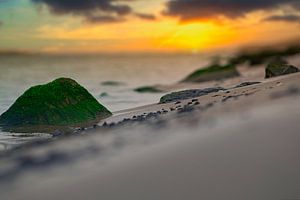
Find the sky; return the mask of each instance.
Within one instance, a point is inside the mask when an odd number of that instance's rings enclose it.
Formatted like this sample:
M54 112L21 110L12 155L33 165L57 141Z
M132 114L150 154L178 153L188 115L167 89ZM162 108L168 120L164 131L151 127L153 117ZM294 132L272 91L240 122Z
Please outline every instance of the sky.
M300 0L294 0L16 0L0 0L0 51L21 51L55 53L86 53L153 52L190 52L190 53L232 49L248 46L261 46L290 41L300 40Z

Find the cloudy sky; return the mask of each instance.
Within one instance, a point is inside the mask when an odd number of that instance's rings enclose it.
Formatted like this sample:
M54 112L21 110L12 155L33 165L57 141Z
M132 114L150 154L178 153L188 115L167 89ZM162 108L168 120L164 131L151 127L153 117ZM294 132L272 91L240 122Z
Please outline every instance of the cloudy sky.
M108 52L200 52L226 48L236 48L244 46L263 45L299 39L300 23L300 0L294 0L17 0L16 0L0 0L0 51L13 50L57 53L76 52L83 53Z

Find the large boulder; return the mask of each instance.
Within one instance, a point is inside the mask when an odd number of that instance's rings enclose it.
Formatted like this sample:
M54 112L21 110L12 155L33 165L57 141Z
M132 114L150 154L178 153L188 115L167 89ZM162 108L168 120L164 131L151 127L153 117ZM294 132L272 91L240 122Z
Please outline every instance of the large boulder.
M299 69L297 67L290 65L286 63L281 62L275 63L276 62L272 62L266 67L265 74L265 78L269 78L284 75L299 72Z
M214 88L196 89L186 90L175 92L173 92L169 94L167 94L162 97L161 98L159 103L163 104L166 103L174 102L187 99L194 98L210 94L211 93L227 90L221 87L212 87Z
M185 78L182 82L203 82L207 81L220 80L229 78L236 77L240 75L236 68L236 66L231 64L225 65L214 64L205 68L200 69L192 73Z
M34 126L38 127L45 126L66 126L84 124L88 122L97 121L110 116L112 114L103 106L84 88L75 81L68 78L59 78L47 84L35 86L29 89L15 101L15 103L4 113L0 117L0 124L5 127L20 127ZM38 131L39 129L35 130L33 127L33 131ZM23 132L22 127L19 131Z

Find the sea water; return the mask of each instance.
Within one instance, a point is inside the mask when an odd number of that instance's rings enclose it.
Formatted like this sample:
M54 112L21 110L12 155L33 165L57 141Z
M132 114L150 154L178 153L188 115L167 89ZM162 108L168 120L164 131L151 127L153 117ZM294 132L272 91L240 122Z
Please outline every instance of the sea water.
M67 77L75 80L84 87L100 102L113 112L121 110L158 102L160 97L164 94L158 93L136 93L133 88L158 84L170 84L178 82L191 72L196 69L203 66L207 61L206 57L199 55L166 55L69 55L65 56L61 55L5 55L0 56L0 113L5 112L13 103L26 90L32 86L46 83L60 77ZM14 145L40 137L35 135L30 137L22 138L13 133L5 133L0 131L0 149L6 149ZM118 85L103 85L102 83L108 81L118 82Z

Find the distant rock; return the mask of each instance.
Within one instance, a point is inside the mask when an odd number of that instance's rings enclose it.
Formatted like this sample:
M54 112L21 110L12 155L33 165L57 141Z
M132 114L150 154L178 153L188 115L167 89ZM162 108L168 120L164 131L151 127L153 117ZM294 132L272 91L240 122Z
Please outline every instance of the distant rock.
M145 87L141 87L134 89L135 92L144 93L161 93L162 91L152 86L143 86Z
M279 62L279 63L272 62L266 67L265 74L265 78L269 78L278 76L285 75L293 73L295 73L299 72L299 69L296 67L292 65L287 64Z
M116 81L105 81L101 83L101 85L106 86L116 86L125 85L125 83Z
M240 75L236 68L236 66L231 64L226 65L214 64L205 68L200 69L192 73L185 78L182 82L203 82L207 81L220 80L229 78L236 77Z
M102 92L99 96L101 98L109 96L110 95L106 92Z
M242 52L235 56L229 59L228 62L235 65L246 63L251 66L261 65L262 64L266 63L275 58L280 57L286 57L290 56L299 55L300 53L300 47L299 45L295 45L287 48L281 49L271 48L273 49L268 48L250 52Z
M65 126L83 124L93 121L97 121L111 115L111 112L109 111L103 106L84 88L75 81L67 78L59 78L47 84L35 86L29 89L15 101L15 103L4 113L0 117L0 123L2 126L16 128L20 132L24 132L26 127L29 126L31 131L39 131L41 127L45 126L50 132L53 126Z
M159 103L163 104L164 103L176 102L182 100L186 99L195 98L201 96L207 95L210 93L227 90L221 87L215 87L213 88L199 89L187 90L176 92L175 92L162 96Z

